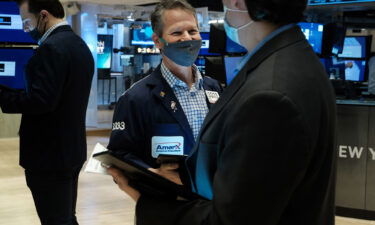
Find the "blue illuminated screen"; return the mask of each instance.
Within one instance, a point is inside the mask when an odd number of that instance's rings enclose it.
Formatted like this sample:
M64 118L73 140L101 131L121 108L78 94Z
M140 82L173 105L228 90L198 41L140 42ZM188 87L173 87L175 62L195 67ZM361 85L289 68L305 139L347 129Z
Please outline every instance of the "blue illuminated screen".
M234 78L236 74L234 73L237 68L237 67L241 62L244 56L240 57L225 57L224 59L226 74L226 84L229 85L232 81Z
M366 68L366 61L364 60L345 60L345 80L351 81L355 81L360 82L364 81L365 74Z
M226 45L226 52L229 53L233 54L236 53L246 53L247 51L244 47L231 40L228 36L227 38Z
M344 45L342 54L339 54L338 57L345 58L365 58L366 56L366 48L367 50L366 43L366 37L364 36L359 36L357 37L346 37L344 41Z
M23 89L25 86L24 74L25 72L25 67L30 59L34 53L33 49L0 48L0 84L13 88L18 89Z
M371 2L375 2L374 0L309 0L308 3L310 5L322 5L337 4L354 3Z
M111 63L113 44L113 36L111 35L98 35L97 52L97 68L100 69L110 69L111 67Z
M322 52L323 34L324 27L322 24L316 23L309 23L304 22L297 24L300 26L303 33L315 52L319 54L323 53Z
M140 24L134 25L132 36L131 44L134 45L149 46L153 46L154 44L153 40L152 39L153 30L152 29L151 23L144 23Z
M22 19L19 13L19 10L16 2L8 1L9 2L0 1L0 42L15 43L24 43L35 44L36 42L31 38L29 34L25 33L23 30Z

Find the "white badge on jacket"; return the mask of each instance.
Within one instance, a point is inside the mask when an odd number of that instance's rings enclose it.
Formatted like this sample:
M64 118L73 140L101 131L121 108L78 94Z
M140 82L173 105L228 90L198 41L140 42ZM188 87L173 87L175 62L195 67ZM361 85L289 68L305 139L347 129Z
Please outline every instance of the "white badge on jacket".
M156 136L152 137L152 147L151 145L152 151L152 156L153 158L157 158L159 154L172 155L183 155L184 153L184 137L182 136Z
M206 95L208 99L211 104L215 104L218 101L219 97L220 97L218 92L214 91L210 91L206 90L205 93L206 91Z

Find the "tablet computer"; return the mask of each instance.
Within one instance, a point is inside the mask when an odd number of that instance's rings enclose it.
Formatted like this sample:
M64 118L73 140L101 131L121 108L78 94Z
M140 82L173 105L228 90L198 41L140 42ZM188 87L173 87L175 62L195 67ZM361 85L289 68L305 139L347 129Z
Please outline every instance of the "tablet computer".
M193 192L183 185L179 185L155 173L150 171L141 163L136 160L129 159L125 158L120 158L114 154L110 151L106 151L94 154L93 157L98 160L107 165L115 167L123 171L124 175L129 179L129 185L138 190L143 194L146 194L152 196L156 196L166 198L172 198L181 197L188 200L201 199L205 198Z

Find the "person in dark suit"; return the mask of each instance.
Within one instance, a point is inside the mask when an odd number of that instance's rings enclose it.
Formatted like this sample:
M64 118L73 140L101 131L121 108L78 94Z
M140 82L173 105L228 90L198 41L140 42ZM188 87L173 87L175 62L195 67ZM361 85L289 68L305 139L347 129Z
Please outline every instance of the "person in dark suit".
M74 33L65 20L63 7L58 0L23 0L19 2L21 16L25 24L24 28L40 45L28 63L25 69L25 90L14 90L4 86L0 86L0 107L4 113L22 113L22 118L19 132L20 140L20 164L25 170L27 184L31 191L33 196L38 215L43 225L72 224L77 224L75 212L79 171L86 159L86 143L85 120L86 112L94 69L94 60L88 47L82 39Z
M178 161L178 155L188 155L193 147L204 119L209 109L217 100L222 89L217 81L207 76L203 76L194 64L201 46L201 40L194 9L185 0L163 0L156 8L151 17L154 32L153 39L156 45L162 52L162 62L150 75L136 83L120 97L115 110L113 120L113 126L108 149L123 157L140 160L148 167L158 168L162 162L157 160L160 154L171 155L168 160Z
M225 12L225 25L227 35L234 41L246 47L249 53L238 69L237 75L208 114L203 125L196 145L187 161L193 190L207 199L188 201L170 200L142 194L128 185L128 180L117 170L112 167L108 170L121 188L137 201L136 212L137 225L196 225L200 224L213 225L334 225L335 163L336 159L335 144L336 105L334 95L325 70L296 23L302 19L307 0L223 0ZM159 169L160 174L165 173Z

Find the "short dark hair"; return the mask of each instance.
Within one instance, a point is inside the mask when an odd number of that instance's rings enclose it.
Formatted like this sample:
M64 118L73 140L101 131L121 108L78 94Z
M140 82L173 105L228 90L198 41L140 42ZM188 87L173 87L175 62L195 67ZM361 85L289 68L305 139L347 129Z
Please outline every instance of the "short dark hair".
M264 20L276 24L283 24L294 23L302 21L304 17L304 12L306 8L307 4L307 0L245 0L250 16L254 21L260 21Z
M151 17L151 22L153 30L159 37L161 37L163 33L163 29L164 25L163 16L165 10L180 9L184 10L193 14L196 20L197 20L196 14L196 10L185 0L161 0L161 1L156 7L154 11L152 12Z
M29 8L29 12L33 14L39 14L42 10L46 10L47 11L53 16L60 19L65 17L65 14L64 9L60 1L58 0L17 0L15 1L20 5L26 2L28 3Z

